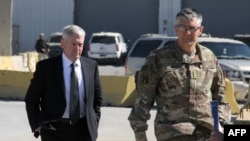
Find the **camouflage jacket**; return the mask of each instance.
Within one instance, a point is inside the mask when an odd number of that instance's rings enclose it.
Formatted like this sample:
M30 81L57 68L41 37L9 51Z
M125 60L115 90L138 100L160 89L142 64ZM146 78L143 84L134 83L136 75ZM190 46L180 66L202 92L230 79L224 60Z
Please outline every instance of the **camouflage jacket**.
M194 57L190 58L181 51L177 43L154 51L150 53L140 71L137 72L135 76L136 86L136 91L137 93L135 103L128 118L131 126L134 131L136 136L136 140L146 140L147 121L150 117L150 110L155 102L157 113L155 119L155 132L157 140L166 140L170 138L182 135L191 135L198 124L212 130L213 126L213 122L210 105L210 100L217 100L219 104L219 118L221 122L229 122L230 118L230 109L228 105L225 101L225 80L223 76L223 73L214 54L208 49L201 45L197 44L196 49L196 53Z

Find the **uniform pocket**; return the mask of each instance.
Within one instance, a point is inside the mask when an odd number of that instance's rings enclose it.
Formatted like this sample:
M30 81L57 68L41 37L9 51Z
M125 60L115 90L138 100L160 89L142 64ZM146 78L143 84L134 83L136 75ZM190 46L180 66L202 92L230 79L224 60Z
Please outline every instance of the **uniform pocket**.
M166 89L164 90L169 92L173 91L177 91L175 90L185 86L186 75L185 70L184 68L175 69L171 68L167 68L163 73L162 76L162 80L161 78L160 84L162 89Z

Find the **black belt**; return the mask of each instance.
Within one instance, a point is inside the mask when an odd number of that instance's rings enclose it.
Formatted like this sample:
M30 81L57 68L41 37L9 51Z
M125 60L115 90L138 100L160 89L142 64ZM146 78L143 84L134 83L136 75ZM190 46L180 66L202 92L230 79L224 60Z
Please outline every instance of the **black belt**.
M55 121L58 123L64 123L72 125L73 124L71 119L67 118L61 118ZM83 117L78 120L78 121L82 120L86 120L86 117Z

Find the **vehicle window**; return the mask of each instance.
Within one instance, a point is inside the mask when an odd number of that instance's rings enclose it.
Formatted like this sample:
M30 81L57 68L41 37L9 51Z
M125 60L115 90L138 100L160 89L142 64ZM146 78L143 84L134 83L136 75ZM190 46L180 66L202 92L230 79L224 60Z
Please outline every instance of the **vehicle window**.
M245 43L249 46L250 46L250 36L248 35L243 35L245 34L241 35L235 35L233 38L237 40L241 41Z
M62 50L61 46L52 46L54 47L50 48L50 51L53 52L61 52Z
M60 41L62 37L63 36L53 36L47 41L49 42L53 42L57 43L60 42Z
M103 43L107 44L116 43L115 38L116 37L106 36L93 36L92 41L92 43Z
M125 42L125 40L123 36L118 36L120 37L120 41L123 42Z
M223 58L228 57L233 58L246 57L250 57L250 48L247 46L243 44L232 43L228 43L214 42L215 43L207 42L203 42L199 43L207 47L213 51L218 58Z
M121 43L121 39L118 35L117 40L118 38L118 43Z
M162 40L140 40L142 41L138 41L136 45L132 51L130 55L132 57L146 57L150 52L151 51L159 47L159 46L162 42Z
M165 42L163 46L164 46L164 47L169 45L170 44L174 43L176 41L173 40L171 41L169 41Z

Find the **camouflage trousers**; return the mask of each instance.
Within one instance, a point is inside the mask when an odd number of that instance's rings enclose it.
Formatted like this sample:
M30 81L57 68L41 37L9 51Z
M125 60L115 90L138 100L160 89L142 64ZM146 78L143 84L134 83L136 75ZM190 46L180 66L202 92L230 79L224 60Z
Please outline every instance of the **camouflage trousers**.
M172 139L163 140L166 141L210 141L211 131L211 130L199 125L197 126L196 127L192 135L183 135L171 138Z
M185 135L181 136L175 137L166 141L210 141L210 137L206 137L196 138L195 136L191 135Z

